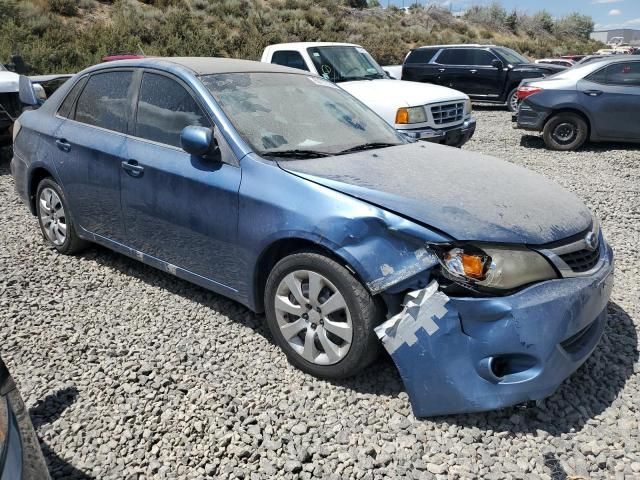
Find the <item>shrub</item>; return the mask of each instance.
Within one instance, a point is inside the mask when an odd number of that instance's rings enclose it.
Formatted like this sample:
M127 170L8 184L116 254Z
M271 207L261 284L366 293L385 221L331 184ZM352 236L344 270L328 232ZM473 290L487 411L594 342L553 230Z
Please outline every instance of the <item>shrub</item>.
M49 0L49 6L51 11L65 16L76 16L78 9L78 0Z

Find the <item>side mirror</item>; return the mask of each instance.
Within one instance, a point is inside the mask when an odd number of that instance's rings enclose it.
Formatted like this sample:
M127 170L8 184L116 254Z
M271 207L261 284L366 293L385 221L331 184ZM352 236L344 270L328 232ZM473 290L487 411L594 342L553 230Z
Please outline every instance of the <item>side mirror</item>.
M198 126L187 126L182 131L180 137L182 149L189 154L202 157L217 150L213 136L213 132L211 128L209 128Z
M504 68L504 65L502 61L498 59L494 59L492 62L492 66L495 68L500 69L500 70Z
M19 99L21 103L27 106L36 107L40 106L42 102L41 102L39 97L34 86L29 78L23 75L20 75L19 80Z

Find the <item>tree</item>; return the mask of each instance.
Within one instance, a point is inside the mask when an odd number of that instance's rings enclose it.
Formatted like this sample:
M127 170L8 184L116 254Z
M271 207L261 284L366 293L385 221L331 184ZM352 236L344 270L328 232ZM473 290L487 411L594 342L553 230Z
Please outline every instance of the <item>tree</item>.
M518 15L516 10L514 9L507 17L505 21L505 23L507 27L511 32L516 33L518 28L519 20Z

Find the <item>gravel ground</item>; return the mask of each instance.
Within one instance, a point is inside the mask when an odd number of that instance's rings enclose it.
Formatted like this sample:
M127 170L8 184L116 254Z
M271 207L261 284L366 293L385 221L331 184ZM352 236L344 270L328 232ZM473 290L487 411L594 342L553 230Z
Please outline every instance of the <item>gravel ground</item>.
M543 150L541 140L512 131L508 112L491 109L478 110L479 130L466 148L491 154L537 170L577 193L598 214L617 256L617 276L606 332L594 355L544 403L486 413L417 420L411 413L406 394L393 364L386 357L356 379L340 382L320 381L291 367L270 338L263 319L238 304L97 246L77 257L59 256L43 245L35 221L15 196L6 150L0 165L0 213L4 221L0 234L0 323L3 333L2 354L13 373L30 411L54 478L206 478L269 478L277 475L286 478L519 478L564 479L572 475L593 478L640 478L640 382L637 340L640 312L638 244L640 240L640 147L612 145L590 147L578 153L555 153Z

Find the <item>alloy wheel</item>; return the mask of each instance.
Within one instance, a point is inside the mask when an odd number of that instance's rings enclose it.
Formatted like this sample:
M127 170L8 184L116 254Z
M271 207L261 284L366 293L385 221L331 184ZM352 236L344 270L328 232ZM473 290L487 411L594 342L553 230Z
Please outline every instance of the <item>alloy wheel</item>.
M319 365L331 365L339 362L348 354L353 337L353 326L349 309L343 296L331 281L317 272L306 270L296 270L286 275L278 285L275 298L275 314L281 334L295 352L309 362Z
M56 191L48 186L41 191L39 199L39 211L40 219L46 236L55 246L60 246L65 243L67 236L67 221L64 207L60 198Z

